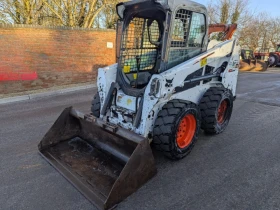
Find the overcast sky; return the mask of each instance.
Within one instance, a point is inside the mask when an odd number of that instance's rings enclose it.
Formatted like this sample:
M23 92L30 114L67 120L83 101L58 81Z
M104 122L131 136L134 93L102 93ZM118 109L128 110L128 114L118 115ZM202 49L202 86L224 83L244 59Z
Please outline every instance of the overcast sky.
M250 0L250 7L255 10L263 12L262 11L266 12L271 15L277 17L275 16L279 16L280 18L280 0L268 0L270 1L264 0ZM192 0L198 2L202 4L207 5L207 3L211 0Z

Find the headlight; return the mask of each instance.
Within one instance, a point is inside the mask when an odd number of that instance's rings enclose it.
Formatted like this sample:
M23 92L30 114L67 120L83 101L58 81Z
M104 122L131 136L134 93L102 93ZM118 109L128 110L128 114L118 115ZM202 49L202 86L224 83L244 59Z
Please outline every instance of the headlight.
M149 95L152 96L156 96L159 92L160 86L160 82L158 78L154 78L151 83L150 90L150 91Z

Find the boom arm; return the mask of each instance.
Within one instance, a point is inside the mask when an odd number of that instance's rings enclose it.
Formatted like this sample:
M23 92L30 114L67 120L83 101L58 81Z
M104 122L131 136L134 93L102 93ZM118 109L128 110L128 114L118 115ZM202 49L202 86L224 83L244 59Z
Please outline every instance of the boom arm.
M227 40L231 39L233 35L237 29L237 24L229 24L231 25L223 24L210 24L209 26L209 30L208 35L212 34L210 33L219 32L225 32L225 36L224 36L223 40Z

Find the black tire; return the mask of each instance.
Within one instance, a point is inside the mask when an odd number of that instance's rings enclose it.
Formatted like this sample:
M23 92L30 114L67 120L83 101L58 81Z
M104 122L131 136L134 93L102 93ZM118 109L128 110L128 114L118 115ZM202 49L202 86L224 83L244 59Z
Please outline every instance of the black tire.
M190 102L185 101L181 100L172 100L163 106L162 110L158 114L154 127L153 132L153 144L156 149L163 152L166 157L176 160L181 159L190 153L197 139L200 128L200 111L198 106ZM183 148L178 146L176 139L177 139L177 131L181 122L181 118L182 119L189 114L195 120L193 124L193 130L192 130L189 138L190 142L187 146ZM191 133L194 132L194 134Z
M100 97L98 91L94 96L92 102L91 111L93 115L94 116L99 118L100 116L100 105L101 107L100 102Z
M269 64L270 66L274 66L278 65L278 64L280 60L279 56L275 54L270 54L269 59Z
M230 90L224 88L212 87L211 86L206 92L200 102L201 120L201 128L203 129L205 133L212 134L218 134L223 132L226 128L228 124L231 117L233 107L233 103L234 99L232 94ZM219 106L220 108L223 101L226 101L227 104L224 113L222 120L219 115L218 117Z

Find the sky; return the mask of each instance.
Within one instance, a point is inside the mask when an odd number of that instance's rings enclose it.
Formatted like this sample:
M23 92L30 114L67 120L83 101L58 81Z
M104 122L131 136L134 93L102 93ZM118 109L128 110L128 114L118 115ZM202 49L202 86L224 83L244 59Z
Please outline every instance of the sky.
M270 15L276 17L280 17L280 1L278 0L268 0L270 1L262 0L249 0L250 2L249 6L254 10L260 12L266 12ZM202 4L207 5L210 0L192 0L198 2Z

